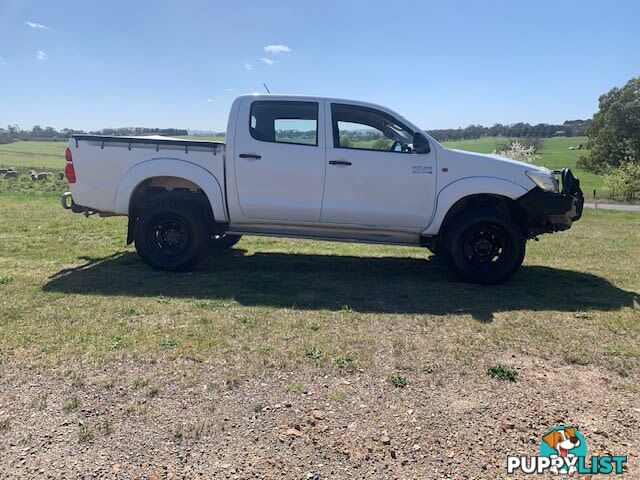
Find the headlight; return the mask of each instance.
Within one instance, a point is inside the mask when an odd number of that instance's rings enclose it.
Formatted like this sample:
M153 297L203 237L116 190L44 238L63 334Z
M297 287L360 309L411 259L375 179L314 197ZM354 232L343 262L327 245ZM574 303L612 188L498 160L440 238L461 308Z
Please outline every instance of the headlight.
M538 187L545 191L548 191L556 193L559 191L557 179L553 175L535 171L527 171L526 174Z

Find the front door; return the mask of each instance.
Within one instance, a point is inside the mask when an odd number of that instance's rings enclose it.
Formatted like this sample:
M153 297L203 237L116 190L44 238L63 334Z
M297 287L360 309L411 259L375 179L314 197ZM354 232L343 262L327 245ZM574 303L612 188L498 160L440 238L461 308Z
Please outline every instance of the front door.
M304 222L318 222L320 217L325 171L324 122L323 108L319 108L319 102L310 101L260 100L249 99L240 108L234 152L236 156L234 160L236 184L241 211L247 219Z
M328 141L326 158L327 166L324 197L321 218L321 223L365 226L376 228L421 229L426 226L431 216L435 199L436 177L435 151L421 155L413 152L412 145L414 132L388 113L368 107L326 101L328 131L332 132L332 140Z

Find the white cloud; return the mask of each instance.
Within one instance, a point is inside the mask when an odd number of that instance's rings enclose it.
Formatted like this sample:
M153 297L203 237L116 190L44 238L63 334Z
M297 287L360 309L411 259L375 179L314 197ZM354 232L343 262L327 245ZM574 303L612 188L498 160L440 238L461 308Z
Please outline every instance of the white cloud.
M227 92L232 92L233 90L233 88L225 88L224 91Z
M0 57L0 65L6 64L7 63L6 60L2 57Z
M207 101L207 103L212 103L214 100L212 98L208 98Z
M264 47L264 51L273 55L277 55L281 53L289 53L293 51L288 47L288 46L280 44L281 45L268 45Z
M25 24L32 28L37 29L41 29L48 30L48 27L42 24L34 22L28 21L26 21Z
M247 63L244 64L244 69L247 70L253 70L253 66L251 64Z
M47 55L44 51L40 50L38 52L37 50L36 58L39 60L46 60L48 56Z
M264 57L259 60L262 62L270 66L274 64L275 63L274 60Z

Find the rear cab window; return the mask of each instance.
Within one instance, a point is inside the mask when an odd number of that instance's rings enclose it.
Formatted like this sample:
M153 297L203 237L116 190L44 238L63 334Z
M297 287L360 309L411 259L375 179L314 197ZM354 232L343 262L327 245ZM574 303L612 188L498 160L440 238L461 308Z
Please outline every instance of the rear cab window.
M266 142L318 146L318 103L302 101L255 101L251 104L249 129L251 136L256 140Z

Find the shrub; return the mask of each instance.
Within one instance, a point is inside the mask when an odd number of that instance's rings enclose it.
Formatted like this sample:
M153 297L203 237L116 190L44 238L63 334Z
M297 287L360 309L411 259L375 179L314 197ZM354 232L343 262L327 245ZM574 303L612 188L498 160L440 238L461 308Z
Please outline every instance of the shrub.
M353 370L354 366L354 361L349 357L339 357L335 359L335 364L338 368L348 370Z
M159 342L160 347L167 349L173 348L177 346L179 344L178 343L175 339L171 339L167 338L168 339L164 339Z
M88 425L84 424L83 425L79 425L78 430L78 439L80 443L85 443L90 442L93 438L93 434L91 429L90 429Z
M501 364L496 364L488 367L487 370L487 374L493 378L497 378L503 380L514 382L518 379L518 372L514 368Z
M611 194L619 196L626 200L632 200L635 194L640 192L640 164L631 161L622 163L619 167L609 167L606 174L602 177L605 186Z
M495 151L493 152L496 154L527 163L532 163L537 162L541 156L536 153L536 149L534 145L530 145L527 147L517 140L512 142L501 150Z
M404 388L408 383L408 379L405 377L399 374L395 374L390 377L390 381L394 387L399 388Z
M316 347L310 347L312 348L308 348L305 352L305 355L309 358L314 359L318 359L320 358L322 354L321 350Z

